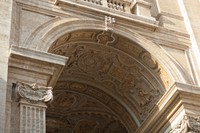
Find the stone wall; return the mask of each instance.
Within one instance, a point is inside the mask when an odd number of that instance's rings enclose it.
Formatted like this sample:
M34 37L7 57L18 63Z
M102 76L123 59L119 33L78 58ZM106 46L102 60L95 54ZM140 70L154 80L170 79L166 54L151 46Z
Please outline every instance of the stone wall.
M0 0L0 38L0 51L1 55L0 60L0 119L0 132L5 132L6 113L7 113L10 107L6 103L6 94L7 82L8 64L9 51L10 43L10 38L11 26L12 18L11 20L12 14L12 0ZM8 110L6 110L6 106L8 106ZM7 101L8 104L11 101Z

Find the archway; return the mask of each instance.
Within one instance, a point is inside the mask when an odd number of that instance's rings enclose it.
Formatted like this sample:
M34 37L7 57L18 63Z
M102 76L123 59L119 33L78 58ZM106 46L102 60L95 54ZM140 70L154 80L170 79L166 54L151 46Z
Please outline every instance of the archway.
M124 133L129 132L133 133L147 117L167 88L172 82L170 77L162 66L150 53L133 41L116 33L99 30L78 30L64 34L55 41L54 42L49 49L48 52L64 56L70 57L68 63L64 69L54 89L55 97L54 101L47 111L47 131L62 132L67 130L73 132L87 132L92 133L101 132Z
M62 97L67 97L64 95L69 95L73 97L65 100L69 100L73 103L66 102L62 103L68 108L65 116L60 115L57 119L51 116L58 116L55 111L60 110L59 103L53 103L46 113L49 119L46 127L50 129L48 125L56 125L53 129L64 127L69 127L70 124L74 125L73 132L77 131L76 127L80 127L84 122L93 123L95 129L87 132L96 132L96 129L103 129L109 125L120 127L119 130L124 130L124 132L134 132L148 116L151 111L156 107L156 104L160 98L164 93L174 82L192 83L191 77L187 75L177 62L171 58L157 45L125 27L116 24L112 32L105 32L104 24L100 21L90 20L80 20L76 18L70 18L64 19L60 18L56 18L49 21L37 28L24 44L23 46L28 48L60 55L70 57L70 59L54 88L54 92L58 97L63 93ZM80 121L74 122L67 120L63 123L62 118L68 118L69 109L76 110L76 100L79 96L84 99L92 99L92 102L98 104L100 108L104 108L104 112L96 112L92 109L92 113L84 112L79 112L78 115L71 113L75 116L80 116L80 114L87 116L93 116L92 118L101 117L101 120L107 120L114 124L102 125L99 119L80 120ZM82 92L78 92L71 89L71 83L89 87L90 88ZM107 104L100 100L105 98L103 97L110 97L107 99L112 99ZM88 91L92 94L84 94L93 87L92 91ZM97 124L102 126L100 127L97 128ZM77 88L81 89L81 87L74 87ZM57 107L53 105L59 105ZM105 112L111 112L109 114ZM98 96L103 98L98 98Z
M53 43L59 38L65 34L68 33L79 30L85 30L89 29L94 30L98 30L102 31L105 30L104 23L102 23L102 21L93 20L89 20L74 18L62 18L58 17L56 18L51 20L43 24L36 29L26 40L22 47L26 47L30 49L33 49L47 52ZM163 64L164 69L168 74L173 81L175 81L185 83L193 84L193 80L189 74L185 73L184 69L174 60L167 55L159 46L152 42L146 39L142 36L135 32L134 32L123 26L117 25L115 25L114 29L113 29L115 33L119 35L124 36L128 39L136 43L142 47L155 57L160 64ZM167 78L163 74L163 79Z

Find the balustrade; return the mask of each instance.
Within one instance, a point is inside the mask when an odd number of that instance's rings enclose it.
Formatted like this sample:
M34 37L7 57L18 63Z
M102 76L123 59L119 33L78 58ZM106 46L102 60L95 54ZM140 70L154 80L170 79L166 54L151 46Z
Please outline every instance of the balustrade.
M82 0L85 1L90 2L98 5L102 5L102 0Z
M148 2L143 0L56 0L55 3L55 4L60 5L73 2L76 4L76 3L85 5L91 7L91 4L94 4L94 6L93 8L103 9L103 8L104 7L109 9L118 11L126 13L133 14L140 16L149 17L147 18L152 18L151 15L151 3ZM99 8L96 6L103 7L101 8Z
M113 9L125 12L125 3L121 1L115 0L107 0L107 3L108 7Z

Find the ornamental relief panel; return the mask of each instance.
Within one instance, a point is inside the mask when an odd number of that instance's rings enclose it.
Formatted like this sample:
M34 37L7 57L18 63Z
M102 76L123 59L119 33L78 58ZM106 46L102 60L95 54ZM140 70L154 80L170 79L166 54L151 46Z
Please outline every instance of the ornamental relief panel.
M62 119L51 118L47 118L47 133L64 133L68 132L69 133L128 133L126 129L123 124L119 121L110 119L101 118L100 116L91 116L88 114L84 116L84 114L79 114L79 115L72 115L76 118L79 118L81 119L68 119L67 118L60 120ZM82 118L80 118L80 115L82 116ZM95 119L94 119L95 117L97 118ZM90 117L94 117L92 118Z
M76 106L74 105L80 101L80 96L73 93L68 92L64 92L60 93L56 91L54 91L54 100L50 106L50 107L54 107L58 109L63 111L68 110L74 106Z
M154 89L161 86L157 82L147 70L142 67L137 61L131 63L131 57L122 55L122 58L120 52L116 54L110 50L103 48L99 47L98 50L95 49L93 44L80 45L76 44L72 44L68 47L68 51L74 51L73 55L69 55L70 59L67 66L63 71L61 78L66 79L65 77L77 77L82 79L86 79L86 77L98 83L107 88L111 91L117 93L115 94L127 99L131 102L135 102L134 104L135 108L140 109L138 115L142 122L146 118L149 112L148 112L154 105L164 92L160 91ZM138 83L141 84L140 87L142 89L138 89ZM146 82L152 82L151 84L147 84ZM140 96L136 90L140 91ZM148 90L144 90L144 85L147 89ZM98 94L97 92L92 95ZM123 62L129 62L126 64ZM152 79L150 81L146 79ZM141 103L136 102L141 101ZM67 51L65 52L70 54Z
M168 132L171 133L200 133L200 117L194 117L185 115L180 122L178 122L176 126L170 131Z
M50 48L50 52L57 54L66 56L70 58L68 62L61 75L60 79L68 81L71 77L76 81L91 81L92 83L100 85L104 87L111 93L124 99L124 101L128 101L131 109L132 106L133 112L135 112L140 121L145 120L148 115L150 110L154 107L155 104L164 93L165 89L163 89L171 84L171 80L166 72L158 62L146 51L140 46L121 36L112 33L106 32L99 32L90 30L92 31L78 31L71 33L67 34L56 41L54 45ZM93 95L95 95L98 99L98 93L92 90Z
M107 117L110 118L115 119L113 120L119 119L124 122L128 119L123 117L127 116L131 119L129 120L132 124L131 127L132 129L136 129L136 125L133 120L131 116L127 111L120 103L110 96L104 92L96 88L89 85L84 84L76 82L66 81L59 81L55 87L56 90L55 93L61 93L68 92L72 93L79 94L79 97L81 97L79 102L74 104L71 109L65 110L66 114L66 115L71 113L73 114L79 110L84 111L87 113L102 115ZM56 103L52 103L48 109L49 114L55 114L56 112L56 107L53 105L57 105ZM63 110L60 111L62 112L57 111L58 114L62 114L63 112ZM80 89L77 89L76 85L77 86L82 86L80 87L77 87ZM83 87L85 88L84 91L81 87Z
M94 106L99 107L98 111L103 105L115 105L110 107L111 110L111 107L115 109L113 111L117 114L124 113L125 111L121 105L115 100L111 97L102 91L99 90L91 86L84 84L85 89L84 91L76 90L75 90L73 86L82 86L82 83L65 81L66 82L58 82L55 88L56 88L55 93L55 99L59 98L64 99L67 95L65 94L70 94L73 96L78 95L75 97L79 97L79 100L77 100L77 104L76 102L73 107L80 108L84 106L84 107L88 107L85 105L89 105L93 107ZM56 103L60 101L54 100L50 106L51 107L53 108L58 106L60 104ZM94 102L95 100L88 97L92 97L96 99L96 102ZM63 101L67 101L67 99L66 99ZM111 112L110 110L107 112ZM79 95L82 94L83 96ZM59 96L62 95L63 97ZM49 108L47 109L52 109L50 108ZM120 110L119 112L117 111ZM63 95L64 94L66 95Z
M97 47L94 49L98 49L98 44L105 46L107 46L107 48L113 48L121 51L131 56L140 62L145 66L148 67L151 72L158 78L165 88L168 88L172 83L172 81L163 67L159 64L158 63L155 58L148 53L145 49L136 44L132 41L126 38L111 32L101 31L91 30L83 31L75 31L71 33L66 34L62 36L54 42L49 50L49 52L54 53L59 55L70 56L72 55L75 49L72 48L76 45L71 46L71 44L81 45L79 44L86 44L84 45L91 44L91 43ZM130 60L128 60L127 58L127 61L134 62Z
M54 50L63 45L66 43L79 42L84 42L97 43L105 45L111 45L115 44L118 40L118 36L117 35L112 33L113 32L100 31L92 30L88 30L86 31L76 31L72 33L69 33L65 34L58 39L53 43L49 49L49 53L50 52L54 53Z
M71 92L68 90L63 90L61 91L54 91L54 100L51 105L49 105L48 111L51 112L58 113L59 115L59 111L61 113L65 112L67 113L79 110L80 109L84 110L83 109L87 110L87 109L91 110L95 109L99 111L110 112L107 108L107 106L105 109L104 105L97 100L90 98L92 97L85 96L81 94L79 94L75 92Z
M119 121L126 121L122 116L118 117L116 113L124 115L129 115L120 104L111 97L95 88L91 86L84 84L76 82L58 82L55 87L54 94L54 99L47 109L47 133L65 133L66 131L70 133L99 133L99 132L106 133L109 131L111 133L119 132L123 133L127 133L127 128ZM134 130L137 127L133 127Z

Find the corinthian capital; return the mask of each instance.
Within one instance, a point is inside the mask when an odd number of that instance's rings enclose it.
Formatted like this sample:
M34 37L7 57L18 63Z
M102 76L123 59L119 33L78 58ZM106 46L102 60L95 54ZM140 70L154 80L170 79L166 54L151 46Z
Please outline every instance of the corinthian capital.
M50 87L38 86L38 85L34 83L35 84L28 84L17 82L16 86L17 92L21 98L22 98L33 104L35 104L39 102L48 102L52 101L53 97L52 90L54 88Z

